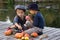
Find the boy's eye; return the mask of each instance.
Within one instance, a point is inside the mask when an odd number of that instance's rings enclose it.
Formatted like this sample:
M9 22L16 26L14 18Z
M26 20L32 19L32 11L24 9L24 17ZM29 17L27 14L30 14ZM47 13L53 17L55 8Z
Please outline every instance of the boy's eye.
M24 12L19 12L22 13Z

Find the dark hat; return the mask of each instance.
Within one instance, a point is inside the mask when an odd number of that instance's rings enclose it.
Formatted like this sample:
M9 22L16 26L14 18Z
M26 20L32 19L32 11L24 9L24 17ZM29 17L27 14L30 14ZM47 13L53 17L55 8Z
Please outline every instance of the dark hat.
M39 10L38 5L35 3L31 3L33 4L28 5L28 10L32 9L33 10Z

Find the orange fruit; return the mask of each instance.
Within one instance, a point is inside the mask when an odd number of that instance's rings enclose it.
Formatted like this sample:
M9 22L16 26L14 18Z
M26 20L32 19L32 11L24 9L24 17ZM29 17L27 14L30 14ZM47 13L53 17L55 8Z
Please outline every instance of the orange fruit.
M27 33L23 36L25 37L29 37L29 34Z
M7 36L8 36L12 34L12 30L8 30L3 33Z
M23 34L21 33L16 33L15 36L15 38L19 39L23 37Z
M22 32L23 36L25 33L26 32Z
M38 36L38 33L34 32L31 34L31 36L36 37Z

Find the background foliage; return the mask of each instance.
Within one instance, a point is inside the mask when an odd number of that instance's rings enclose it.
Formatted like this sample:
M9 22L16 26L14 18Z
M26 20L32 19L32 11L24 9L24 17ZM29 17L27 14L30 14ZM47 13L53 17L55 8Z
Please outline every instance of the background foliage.
M41 2L36 1L36 2L39 6L40 12L43 14L45 21L46 26L55 27L59 27L60 29L60 1L58 0L53 0L51 1L39 1ZM14 10L14 6L19 4L22 5L27 5L31 3L31 1L29 2L23 2L21 1L17 2L13 0L3 0L2 3L0 1L0 4L1 4L3 5L1 5L0 6L1 6L3 7L0 7L0 9L3 9L1 10L0 11L0 21L6 21L6 16L9 16L11 21L12 21L14 17L16 14ZM45 8L49 6L50 6L50 8ZM30 13L28 12L27 10L26 14Z

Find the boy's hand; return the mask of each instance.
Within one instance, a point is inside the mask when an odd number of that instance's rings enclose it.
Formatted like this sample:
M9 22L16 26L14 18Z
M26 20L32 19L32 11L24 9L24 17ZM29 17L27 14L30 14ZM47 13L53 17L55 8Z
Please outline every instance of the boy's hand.
M18 29L22 29L22 27L20 26L18 26Z
M14 24L19 28L17 29L22 29L22 27L17 23Z
M28 27L26 26L28 25L24 24L25 27Z

